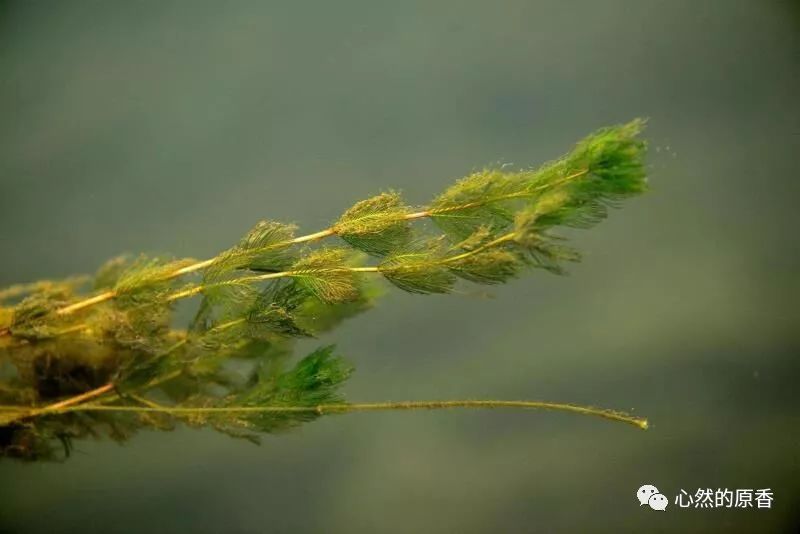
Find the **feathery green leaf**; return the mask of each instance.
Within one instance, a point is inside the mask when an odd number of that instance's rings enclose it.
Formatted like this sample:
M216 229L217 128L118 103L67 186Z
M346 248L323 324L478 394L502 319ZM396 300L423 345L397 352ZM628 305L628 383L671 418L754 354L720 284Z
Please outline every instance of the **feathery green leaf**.
M295 226L271 221L261 221L246 234L236 246L218 255L206 270L204 280L208 282L222 279L233 271L244 269L256 271L280 271L290 264L293 258L289 251L295 231Z
M399 193L390 191L359 202L345 212L332 228L335 234L354 247L372 255L382 256L407 245L411 238L412 234L409 221L405 217L410 213L410 209L404 204Z
M412 293L425 294L448 293L452 290L456 280L455 275L449 271L442 262L441 240L433 240L425 242L421 242L412 247L407 251L388 256L378 267L381 274L391 283L402 290Z
M323 248L310 253L291 266L289 274L299 285L310 294L327 303L346 302L359 298L358 281L354 272L349 268L353 258L352 253L346 249L336 248Z

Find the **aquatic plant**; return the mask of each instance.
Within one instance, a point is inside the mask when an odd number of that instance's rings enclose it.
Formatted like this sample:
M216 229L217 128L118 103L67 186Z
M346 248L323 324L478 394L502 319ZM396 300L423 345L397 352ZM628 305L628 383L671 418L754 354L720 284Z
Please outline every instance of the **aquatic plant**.
M103 435L122 442L141 428L172 429L178 424L208 426L231 435L257 441L259 434L281 431L328 414L373 410L516 407L570 411L646 427L648 421L622 412L569 404L532 401L473 400L351 404L345 402L338 391L353 369L329 347L321 347L292 365L293 341L329 330L344 320L368 309L378 294L375 283L380 277L403 291L420 294L450 293L460 280L476 284L502 284L534 267L557 274L580 255L553 231L558 227L587 228L605 218L611 205L645 190L644 142L638 138L643 122L637 120L591 134L564 156L537 169L514 170L489 168L475 172L451 186L425 207L410 207L397 192L389 191L355 204L327 229L297 237L295 226L262 220L234 246L212 258L203 261L144 256L115 258L103 265L94 276L34 282L0 290L0 455L27 460L56 458L69 453L72 439ZM174 328L174 303L194 297L199 300L195 316L185 329Z

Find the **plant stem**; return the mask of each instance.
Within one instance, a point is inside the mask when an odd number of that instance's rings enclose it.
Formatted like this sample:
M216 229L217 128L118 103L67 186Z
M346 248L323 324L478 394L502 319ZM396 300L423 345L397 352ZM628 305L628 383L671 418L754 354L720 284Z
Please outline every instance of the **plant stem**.
M288 270L284 271L248 276L207 284L200 284L178 291L167 296L165 301L170 302L194 296L207 289L231 285L258 282L267 280L303 274L307 271ZM440 263L445 264L460 260L506 242L514 240L516 234L511 232L501 236L474 249L460 254L442 259ZM62 315L114 298L116 293L109 291L57 310L55 313ZM344 267L332 270L350 271L356 273L380 273L380 266L363 266L361 267ZM211 259L191 265L180 270L183 274L206 267L215 261ZM79 325L64 330L59 334L64 334L84 330L88 325ZM428 212L419 212L411 215L418 217L429 216ZM324 233L328 235L326 231L308 235L319 236ZM7 333L7 330L0 330L0 337Z
M67 315L79 310L114 298L118 294L114 291L107 291L85 299L58 309L54 312L58 315Z
M564 411L628 424L644 430L649 428L648 419L613 410L571 404L539 401L468 400L451 400L449 401L416 401L346 404L325 404L310 406L248 406L216 407L171 407L151 404L147 406L113 406L98 404L84 404L76 406L63 406L57 409L48 407L48 412L63 413L81 411L156 412L178 415L210 413L278 413L297 412L316 413L320 415L328 414L375 411L424 410L461 408L474 409L498 409L507 408ZM27 408L8 406L0 406L0 411L28 411L24 417L41 415L45 409L31 412Z
M301 275L310 271L294 270L287 270L278 272L249 276L207 284L199 284L172 294L166 297L166 301L170 302L184 298L190 297L210 288L257 282L273 279ZM379 268L368 266L366 267L346 267L317 271L315 272L332 271L369 272L377 272Z
M522 191L485 199L460 205L437 209L427 209L403 215L403 220L411 220L469 209L500 201L533 196L545 189L560 185L589 173L590 169L583 169L562 178L554 182ZM111 290L73 303L58 309L54 312L58 315L67 315L91 306L114 299L119 294L115 291ZM169 280L207 268L216 261L215 257L185 266L166 275L163 280ZM337 235L333 226L320 231L295 238L281 245L310 242ZM190 296L202 290L193 287L184 295L174 297ZM2 328L0 332L0 337L10 335L10 328ZM273 278L278 276L262 275L263 278L253 277L253 280Z
M556 187L589 173L589 169L583 169L562 178L554 182L529 189L517 192L497 196L455 206L430 210L425 213L429 216L433 216L446 213L479 207L496 202L532 196L548 188Z
M479 253L483 251L506 242L514 240L516 236L516 232L510 232L471 250L465 252L460 254L443 259L441 263L445 264L463 259Z
M113 389L113 384L109 383L76 396L67 399L47 406L41 409L41 412L58 411L97 397Z
M1 407L0 411L18 411L22 412L16 417L7 420L3 419L3 424L7 424L19 420L51 413L61 413L72 408L81 403L98 397L112 390L114 386L111 382L92 390L40 408L20 407Z
M82 300L58 309L54 312L58 315L67 315L88 307L110 300L118 296L116 291L110 290ZM215 257L185 266L170 273L165 276L163 280L169 280L207 268L215 262L217 258ZM296 244L318 240L335 234L332 227L324 230L295 238L289 241L288 244ZM0 330L0 336L6 335L10 333L9 328ZM288 243L281 243L282 246Z

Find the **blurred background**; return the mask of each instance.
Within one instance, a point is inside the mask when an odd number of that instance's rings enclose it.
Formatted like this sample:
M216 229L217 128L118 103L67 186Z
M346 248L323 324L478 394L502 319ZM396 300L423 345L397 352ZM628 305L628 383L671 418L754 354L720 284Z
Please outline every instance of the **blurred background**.
M205 258L227 247L262 217L295 222L306 232L325 227L353 202L389 188L400 188L410 202L421 205L456 179L487 164L535 165L558 156L595 128L647 116L652 192L631 201L594 230L571 233L586 259L563 278L538 271L505 287L444 297L409 296L390 289L376 308L303 349L334 341L358 368L345 391L352 401L467 398L525 398L585 403L634 411L651 419L651 431L561 413L468 411L358 414L326 418L287 435L267 437L261 448L204 430L141 434L125 445L83 441L65 464L0 464L0 532L448 532L795 531L800 523L800 423L798 416L798 216L800 128L800 3L791 1L646 1L342 2L2 2L0 14L0 285L87 272L119 252L161 252ZM770 510L678 509L675 494L705 488L772 488L776 500ZM634 493L642 484L654 484L672 501L664 514L639 506Z

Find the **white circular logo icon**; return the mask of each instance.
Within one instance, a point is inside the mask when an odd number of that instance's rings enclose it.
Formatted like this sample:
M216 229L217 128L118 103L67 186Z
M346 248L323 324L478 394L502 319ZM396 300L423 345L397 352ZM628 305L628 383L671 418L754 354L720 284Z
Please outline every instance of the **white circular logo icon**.
M637 492L637 497L640 503L640 506L649 505L654 510L661 511L665 511L668 504L668 500L667 497L660 493L656 486L648 484L640 487Z

